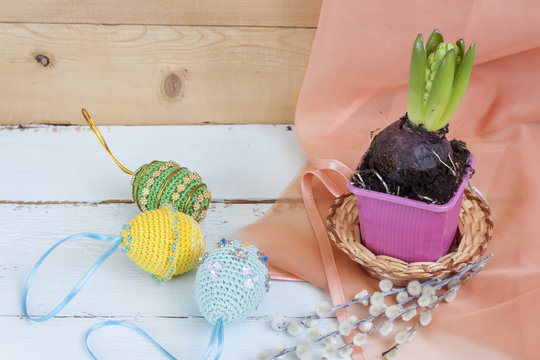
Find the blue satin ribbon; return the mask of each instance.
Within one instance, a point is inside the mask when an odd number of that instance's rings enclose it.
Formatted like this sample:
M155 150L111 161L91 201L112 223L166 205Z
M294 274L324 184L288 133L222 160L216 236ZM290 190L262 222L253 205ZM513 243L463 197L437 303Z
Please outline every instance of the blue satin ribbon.
M169 359L174 360L178 360L164 348L146 332L136 325L123 321L106 321L93 326L87 332L85 338L85 345L88 352L93 360L99 360L92 351L88 343L89 338L92 333L103 327L110 326L120 326L132 329L133 330L147 338L159 351ZM223 323L222 319L219 319L214 326L208 346L205 353L201 359L202 360L207 360L211 353L217 342L217 348L214 360L219 360L223 349L224 335Z
M106 321L93 326L87 332L85 338L85 342L86 348L89 354L94 360L98 360L98 359L91 350L88 343L89 336L94 332L103 327L110 326L120 326L132 329L145 337L158 349L169 359L176 360L176 358L171 354L156 341L147 333L143 330L137 326L131 323L123 321Z
M42 322L51 318L64 308L79 292L93 274L106 259L112 255L122 242L122 237L91 233L80 233L65 238L55 244L43 254L34 266L28 276L24 286L22 297L22 309L24 316L33 321L38 322ZM30 317L27 308L27 299L30 286L36 272L46 258L59 246L68 240L83 237L92 239L108 241L114 243L107 250L79 280L72 290L68 294L52 311L41 317ZM95 325L88 330L85 337L85 342L86 348L89 354L94 360L98 360L88 345L89 336L94 332L103 327L108 326L121 326L132 329L144 336L157 348L166 356L170 359L176 360L176 358L167 351L147 333L137 326L131 323L122 321L107 321L102 323ZM223 349L224 337L223 320L219 319L214 326L208 346L201 360L208 360L217 342L216 354L213 360L219 360Z
M224 335L223 323L222 319L218 319L213 329L210 340L206 350L201 360L207 360L209 357L217 341L217 347L216 354L214 360L218 360L220 357L223 349Z
M45 252L41 258L36 263L29 274L24 286L22 297L22 309L24 316L33 321L38 322L46 321L55 315L60 311L75 297L92 275L98 268L118 247L122 241L122 237L101 234L89 233L80 233L68 237L58 242ZM30 286L35 274L42 263L50 254L54 250L60 245L68 240L83 237L92 239L108 241L109 242L113 242L113 244L94 264L80 279L74 287L64 299L51 311L47 314L41 317L30 317L27 308L27 299Z

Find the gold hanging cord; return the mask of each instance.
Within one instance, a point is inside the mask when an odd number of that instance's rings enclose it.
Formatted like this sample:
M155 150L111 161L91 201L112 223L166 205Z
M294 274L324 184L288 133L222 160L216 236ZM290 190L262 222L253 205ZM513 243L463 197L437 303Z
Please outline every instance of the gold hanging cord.
M92 119L89 114L85 108L82 108L81 111L84 117L91 129L94 133L100 143L105 150L111 157L116 164L126 173L131 175L135 174L133 172L129 170L125 167L114 157L109 148L105 140Z

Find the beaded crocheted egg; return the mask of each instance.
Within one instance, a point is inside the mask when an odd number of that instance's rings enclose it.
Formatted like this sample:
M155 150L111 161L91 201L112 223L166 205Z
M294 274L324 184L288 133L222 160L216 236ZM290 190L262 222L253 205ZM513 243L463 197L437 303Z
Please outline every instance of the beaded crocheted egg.
M136 264L144 270L150 272L158 281L167 281L175 275L181 274L190 270L196 266L205 249L206 244L204 235L198 224L192 217L175 210L170 204L159 209L144 212L134 217L128 224L123 226L121 233L122 241L121 245L123 250L132 260Z
M140 167L134 174L132 180L132 198L140 209L142 211L158 209L165 204L173 204L176 210L183 212L192 217L198 222L202 221L206 215L206 212L211 200L211 193L198 174L178 165L176 162L153 161Z
M263 296L268 290L270 284L267 267L267 257L254 246L234 240L230 241L223 239L218 244L217 248L206 254L199 264L194 286L196 302L203 316L211 323L215 323L218 319L222 319L224 324L241 321L248 317L257 307Z

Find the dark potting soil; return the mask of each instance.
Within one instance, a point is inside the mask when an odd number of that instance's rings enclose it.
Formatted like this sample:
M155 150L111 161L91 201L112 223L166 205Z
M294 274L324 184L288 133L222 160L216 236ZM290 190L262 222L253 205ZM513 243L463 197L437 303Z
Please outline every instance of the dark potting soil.
M405 116L375 136L368 151L364 156L361 163L352 176L351 181L357 187L390 194L434 204L445 204L452 198L460 185L464 175L470 166L469 162L471 154L463 141L457 140L446 141L445 135L447 128L435 135L422 129L409 130L412 125Z

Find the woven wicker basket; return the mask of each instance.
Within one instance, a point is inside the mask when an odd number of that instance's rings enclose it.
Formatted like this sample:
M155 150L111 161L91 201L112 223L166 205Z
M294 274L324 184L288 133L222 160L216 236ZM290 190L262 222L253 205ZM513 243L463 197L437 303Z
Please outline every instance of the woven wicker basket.
M401 286L412 280L424 281L433 278L443 278L458 271L468 264L476 262L486 253L488 243L492 237L493 226L489 206L468 186L465 190L460 216L458 231L448 254L433 262L422 262L408 263L392 257L383 255L376 255L364 246L361 241L356 200L353 194L347 193L339 197L330 208L327 220L327 230L330 237L340 250L344 251L351 259L360 264L364 271L369 275L378 279L388 278L396 285Z

